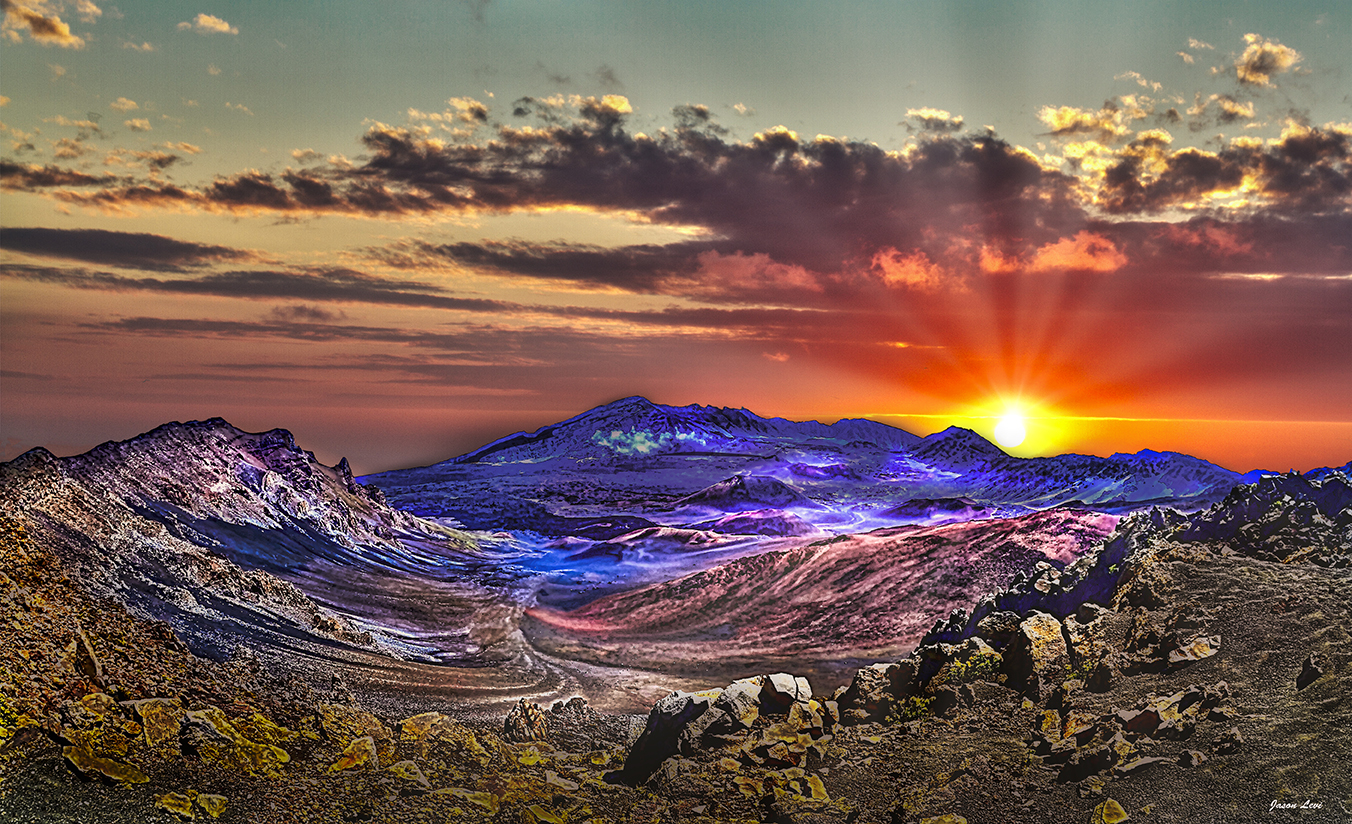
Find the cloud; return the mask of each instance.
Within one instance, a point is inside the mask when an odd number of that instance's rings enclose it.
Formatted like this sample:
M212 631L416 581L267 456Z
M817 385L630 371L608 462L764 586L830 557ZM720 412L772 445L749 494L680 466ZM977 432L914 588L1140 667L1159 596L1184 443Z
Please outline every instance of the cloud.
M186 142L174 142L170 141L163 144L165 148L172 150L180 151L185 153L194 155L202 153L203 149L196 145Z
M1248 45L1235 63L1236 75L1241 84L1269 87L1273 85L1271 81L1272 76L1287 71L1301 60L1301 55L1296 51L1273 40L1269 40L1257 34L1245 34L1245 40Z
M46 14L41 11L11 0L0 0L0 7L4 14L4 22L0 26L12 42L21 40L19 32L26 31L33 40L44 45L55 45L63 48L82 49L86 45L85 40L72 34L69 25L61 20L55 13Z
M177 27L180 30L193 30L200 34L226 34L235 35L239 34L239 29L220 18L200 12L192 21L180 22Z
M139 107L136 102L125 97L120 97L108 106L115 111L126 113L128 111L137 110Z
M7 160L0 160L0 190L34 192L52 188L77 187L107 187L114 186L126 181L110 176L96 176L52 165L22 164Z
M471 312L503 312L521 308L519 304L494 300L454 297L439 287L415 281L396 281L348 269L292 270L240 270L208 273L191 278L130 277L81 269L64 269L8 265L0 273L7 278L57 284L73 288L121 292L140 291L259 300L293 299L303 301L329 301L446 309ZM170 272L184 271L200 264L200 259L156 261L152 253L141 268Z
M150 42L143 42L139 44L129 41L124 41L122 44L122 48L136 51L146 53L154 52L156 49Z
M138 118L124 121L125 126L132 131L137 132L146 132L152 130L149 120L144 118Z
M115 267L164 272L184 272L213 263L250 260L255 257L253 253L228 247L177 240L162 235L90 229L4 228L3 233L3 247L7 251L42 257L49 257Z
M733 110L740 116L751 116L755 114L755 110L745 105L744 103L738 102L732 106Z
M94 23L103 13L101 9L94 3L89 0L77 0L77 12L83 22L90 23Z
M347 318L346 314L340 310L329 310L321 307L304 304L291 304L282 306L276 306L268 314L268 319L292 322L329 323Z
M1200 49L1203 50L1215 50L1214 46L1202 41L1190 37L1188 40L1189 47L1196 50Z
M6 106L12 101L8 96L0 95L0 107Z
M907 117L918 122L923 130L940 133L961 131L963 124L963 119L962 115L954 116L948 111L926 107L924 108L907 110Z
M96 151L95 149L83 141L75 138L62 138L53 142L53 159L74 159Z
M214 76L219 76L223 71L214 64L209 64L207 70L209 75Z
M1183 59L1186 64L1191 65L1195 63L1195 59L1193 55L1184 51L1180 51L1175 54Z
M1071 106L1045 106L1038 112L1038 118L1049 128L1052 135L1058 137L1089 137L1105 142L1110 142L1129 133L1130 130L1124 121L1124 113L1122 107L1112 101L1107 101L1101 109L1096 112Z
M226 102L224 107L230 110L241 112L250 116L254 116L254 113L246 106L242 104L235 104L228 102Z

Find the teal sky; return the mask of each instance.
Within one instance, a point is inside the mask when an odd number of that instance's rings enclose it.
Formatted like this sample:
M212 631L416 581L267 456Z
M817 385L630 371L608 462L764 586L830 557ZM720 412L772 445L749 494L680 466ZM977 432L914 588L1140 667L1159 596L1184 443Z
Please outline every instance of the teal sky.
M1352 452L1350 351L1332 340L1350 313L1348 150L1352 107L1352 5L1333 2L390 2L105 3L99 0L5 0L0 153L6 164L0 230L1 460L39 443L70 452L170 420L221 414L242 427L288 426L330 458L349 452L361 472L441 459L513 429L535 427L630 393L669 403L715 403L792 417L874 416L922 433L954 422L988 431L1009 406L1035 419L1026 453L1157 448L1185 450L1240 468L1343 463ZM129 259L126 243L159 250Z

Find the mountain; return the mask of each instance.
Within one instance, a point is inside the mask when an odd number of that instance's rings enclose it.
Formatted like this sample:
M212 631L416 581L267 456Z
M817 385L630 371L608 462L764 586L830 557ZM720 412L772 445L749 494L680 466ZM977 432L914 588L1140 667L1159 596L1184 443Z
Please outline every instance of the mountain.
M944 515L949 520L1017 515L1064 505L1120 514L1157 505L1192 511L1216 503L1235 485L1263 474L1242 475L1188 455L1147 450L1104 457L1071 454L1034 458L1012 457L971 429L951 427L923 438L873 421L844 419L830 425L761 417L744 409L661 405L630 396L530 433L518 433L433 466L381 473L362 479L384 490L398 506L420 515L475 529L503 529L552 536L578 533L589 524L597 540L606 540L648 522L671 526L688 524L670 513L684 504L727 502L723 508L789 508L815 528L839 534L922 520L904 506L910 500L966 499L971 506ZM748 493L749 485L774 485L776 494Z
M369 615L354 619L366 589L344 572L358 567L393 575L433 573L452 559L474 557L474 545L451 531L389 506L380 490L355 482L344 458L336 467L322 466L283 429L248 434L218 418L166 425L127 441L105 443L82 455L60 459L40 447L0 466L0 515L18 522L35 543L54 552L90 592L119 601L137 615L167 622L199 653L223 657L248 638L274 644L291 637L375 649Z
M696 405L674 407L655 404L642 397L633 396L597 407L565 421L543 427L530 434L523 432L508 436L452 460L457 463L522 462L555 459L577 460L622 457L646 457L674 453L729 452L741 455L762 452L773 453L777 447L815 440L867 444L884 449L903 448L920 441L914 434L869 420L843 419L829 426L815 421L796 422L778 418L764 418L745 410Z

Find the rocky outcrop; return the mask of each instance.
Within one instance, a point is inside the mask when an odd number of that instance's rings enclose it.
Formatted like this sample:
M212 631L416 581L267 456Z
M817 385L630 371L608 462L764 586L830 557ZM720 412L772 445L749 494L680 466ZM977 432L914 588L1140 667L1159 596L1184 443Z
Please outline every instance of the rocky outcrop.
M814 700L807 680L783 672L734 682L726 687L697 693L673 692L654 705L642 733L634 743L617 778L631 784L642 783L658 771L667 760L675 756L723 756L735 763L764 766L803 767L811 756L821 757L839 718L836 702Z

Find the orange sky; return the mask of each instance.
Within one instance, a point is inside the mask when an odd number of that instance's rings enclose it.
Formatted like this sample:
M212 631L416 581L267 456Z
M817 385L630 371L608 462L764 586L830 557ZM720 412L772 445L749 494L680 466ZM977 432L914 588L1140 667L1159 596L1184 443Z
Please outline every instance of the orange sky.
M987 435L1011 408L1028 417L1028 438L1016 455L1174 449L1241 471L1342 465L1352 454L1352 124L1345 119L1347 53L1325 47L1352 26L1346 13L1306 19L1298 7L1216 23L1193 10L1123 51L1104 51L1102 71L1066 72L1012 46L976 14L937 19L933 8L891 12L875 22L910 48L849 51L860 76L846 76L812 38L872 43L864 28L835 31L807 5L775 22L780 39L836 88L874 88L878 106L824 91L785 99L781 75L757 65L789 67L781 50L752 42L736 68L762 79L744 85L723 50L704 57L723 74L672 75L690 59L646 39L665 31L694 50L718 40L718 18L666 30L620 15L632 39L598 45L601 67L549 68L559 29L506 22L510 8L421 22L461 46L438 81L416 53L380 51L394 24L337 13L326 36L299 26L293 9L200 25L167 6L115 16L52 0L32 7L64 28L6 16L0 162L0 460L41 444L66 455L173 420L222 416L244 429L289 428L325 461L347 455L359 473L433 462L633 393L662 403L727 405L794 419L870 416L923 435L957 423ZM308 74L312 101L262 66ZM989 66L990 88L962 80L960 61ZM1015 100L999 65L1029 65ZM925 29L952 33L955 54L937 54ZM1095 23L1071 14L1057 25L1087 38ZM312 67L351 72L341 90ZM1144 21L1121 19L1120 31L1145 31ZM1028 18L1009 21L1033 38Z

